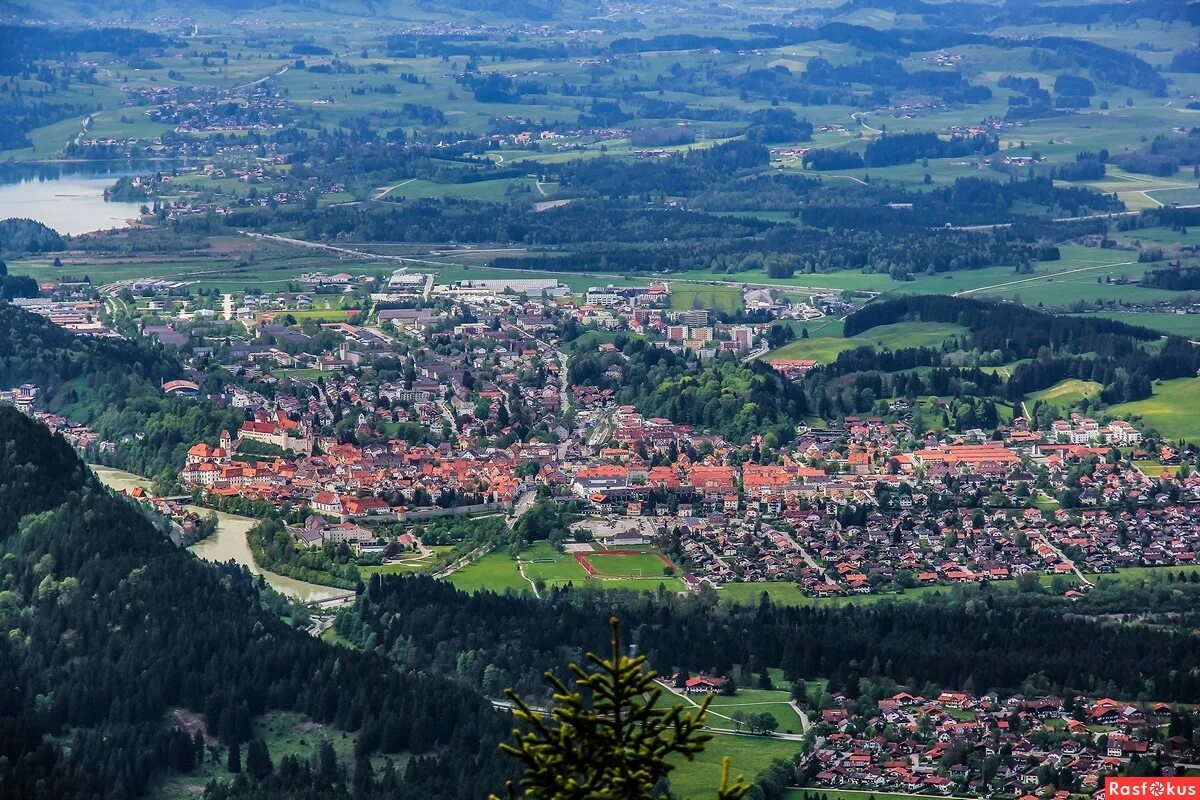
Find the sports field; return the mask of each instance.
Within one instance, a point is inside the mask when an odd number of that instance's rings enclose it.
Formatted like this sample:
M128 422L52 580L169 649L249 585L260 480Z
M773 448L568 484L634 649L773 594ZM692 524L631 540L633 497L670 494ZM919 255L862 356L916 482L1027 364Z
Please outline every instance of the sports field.
M576 559L590 575L608 578L639 578L665 576L665 570L670 569L673 575L678 570L665 555L654 553L630 550L623 551L601 551L574 554Z

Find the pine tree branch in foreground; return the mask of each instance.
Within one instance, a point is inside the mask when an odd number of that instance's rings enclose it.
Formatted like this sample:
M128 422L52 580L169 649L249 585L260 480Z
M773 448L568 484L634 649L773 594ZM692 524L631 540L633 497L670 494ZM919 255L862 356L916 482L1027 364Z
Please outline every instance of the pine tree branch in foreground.
M555 690L549 717L531 707L511 689L505 693L514 702L513 716L529 730L514 730L516 744L502 743L499 748L523 764L526 771L520 781L520 796L534 800L649 800L660 796L655 789L674 767L666 761L672 754L692 760L713 736L701 731L711 695L693 712L685 713L682 706L658 707L662 690L655 682L656 673L646 668L644 656L632 657L622 654L617 618L612 618L612 656L606 659L589 652L590 671L574 664L569 666L575 677L573 689L548 672L545 681ZM729 782L729 758L724 759L717 800L741 800L749 788L741 777ZM519 795L511 781L507 788L510 800Z

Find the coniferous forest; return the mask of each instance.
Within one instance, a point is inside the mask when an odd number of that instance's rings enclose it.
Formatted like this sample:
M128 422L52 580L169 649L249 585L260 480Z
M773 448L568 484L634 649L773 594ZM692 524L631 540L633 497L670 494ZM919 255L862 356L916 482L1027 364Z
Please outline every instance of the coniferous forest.
M495 748L509 725L479 694L446 679L398 668L380 655L332 647L289 625L263 607L263 588L243 568L209 566L168 542L132 505L105 492L64 441L13 409L0 406L0 611L6 635L0 638L0 794L8 798L131 798L141 796L158 776L193 769L208 743L224 749L246 748L253 718L271 709L294 711L339 729L358 732L361 755L377 752L415 756L375 775L355 772L355 797L388 797L405 796L476 799L499 787L512 770ZM352 776L337 761L312 764L292 758L255 778L247 774L212 795L219 798L350 797ZM203 740L170 722L173 709L182 709L203 719Z

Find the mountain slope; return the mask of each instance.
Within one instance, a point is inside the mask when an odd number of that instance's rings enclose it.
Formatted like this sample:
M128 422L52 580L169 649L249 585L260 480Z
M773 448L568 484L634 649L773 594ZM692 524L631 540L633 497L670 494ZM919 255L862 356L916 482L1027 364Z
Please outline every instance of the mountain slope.
M494 748L508 726L481 696L441 679L401 672L380 657L329 646L289 627L261 607L257 583L241 568L210 566L164 540L132 505L105 492L62 440L9 407L0 407L0 628L0 792L5 798L141 797L166 770L187 771L195 762L195 748L185 732L173 727L168 711L180 707L202 715L209 735L227 746L248 740L253 717L270 709L290 710L344 730L359 730L363 748L424 755L409 760L405 770L356 779L356 797L393 797L408 793L435 798L477 798L500 786L510 770ZM220 797L349 797L349 769L315 770L300 762L285 762L261 782L242 777Z

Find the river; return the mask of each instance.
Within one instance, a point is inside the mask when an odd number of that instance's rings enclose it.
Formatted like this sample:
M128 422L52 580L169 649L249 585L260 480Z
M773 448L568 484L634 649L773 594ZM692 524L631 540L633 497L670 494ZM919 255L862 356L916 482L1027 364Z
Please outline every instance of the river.
M227 562L231 560L244 565L254 574L261 574L274 589L287 596L303 602L320 601L348 595L346 590L307 582L280 575L260 568L254 560L248 543L246 534L256 521L252 518L229 514L217 511L218 524L216 534L188 548L198 557L213 562ZM128 490L138 486L148 488L152 483L149 479L130 473L98 465L89 465L105 485L116 490ZM210 513L210 509L188 505L189 510L202 514Z

